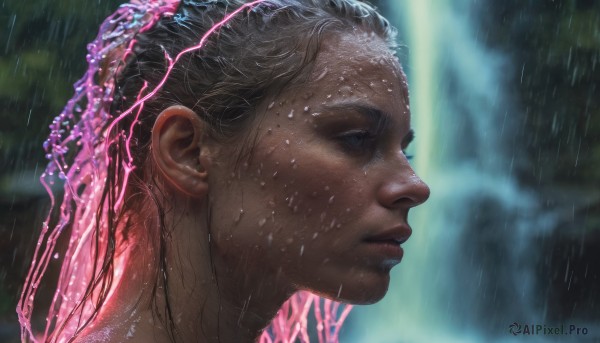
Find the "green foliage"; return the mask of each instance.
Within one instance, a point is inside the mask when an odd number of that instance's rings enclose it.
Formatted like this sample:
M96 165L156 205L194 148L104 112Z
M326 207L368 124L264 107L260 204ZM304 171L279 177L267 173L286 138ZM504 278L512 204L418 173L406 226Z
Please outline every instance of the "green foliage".
M72 0L52 1L29 1L9 0L4 2L0 20L5 26L0 32L0 42L6 42L0 48L0 119L2 123L0 130L0 165L5 173L13 169L31 168L41 160L42 154L40 147L52 118L58 114L70 96L72 89L71 85L82 75L85 69L85 47L87 42L92 40L102 19L118 6L117 1L102 1L96 2ZM28 157L26 162L21 159L23 155Z
M72 95L72 84L83 75L85 68L86 43L93 39L102 20L118 6L118 1L44 0L38 1L7 0L0 3L0 43L0 132L0 243L0 323L16 323L14 310L19 286L30 252L31 239L38 224L34 218L39 218L41 214L35 211L40 206L33 201L41 195L34 194L19 195L14 193L14 183L23 182L23 175L30 173L39 176L44 164L42 143L48 133L48 125ZM9 334L6 327L0 326L0 341L18 341L18 329ZM35 175L26 178L37 185ZM40 194L43 190L38 186Z

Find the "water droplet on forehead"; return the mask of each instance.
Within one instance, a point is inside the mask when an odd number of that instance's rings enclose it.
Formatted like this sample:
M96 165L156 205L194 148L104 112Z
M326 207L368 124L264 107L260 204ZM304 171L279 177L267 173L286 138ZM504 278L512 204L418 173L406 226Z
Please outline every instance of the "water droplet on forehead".
M266 218L263 218L259 220L258 223L259 227L260 227L264 226L266 222Z
M289 112L287 117L290 119L292 119L294 116L294 111L293 109Z
M268 106L269 111L271 109L272 109L275 103L276 102L271 102Z
M336 219L334 219L336 218L332 219L331 224L330 222L329 228L333 228L334 227L336 223Z
M305 106L304 108L304 112L308 112L310 108L308 107L310 106Z

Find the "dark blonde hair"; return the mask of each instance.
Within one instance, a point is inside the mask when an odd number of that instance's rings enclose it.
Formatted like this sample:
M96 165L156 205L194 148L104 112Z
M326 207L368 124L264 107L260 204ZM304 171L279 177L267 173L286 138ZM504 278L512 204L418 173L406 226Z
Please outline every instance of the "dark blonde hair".
M119 245L116 233L127 213L139 211L151 199L150 216L156 219L155 239L157 256L155 296L160 282L166 303L166 309L155 308L155 312L167 325L174 341L176 330L169 301L167 255L168 228L165 222L165 202L148 162L151 130L157 115L167 106L179 104L194 110L209 127L211 138L225 140L241 137L251 142L240 144L239 159L251 152L252 138L244 127L254 116L260 102L287 86L303 84L307 80L325 34L334 34L356 29L375 34L387 41L391 50L395 48L395 30L371 5L355 0L265 0L240 12L218 28L218 33L211 36L201 48L183 54L188 48L197 44L219 21L230 13L247 5L245 0L183 0L176 6L176 12L164 15L134 36L128 51L116 65L110 50L103 55L104 63L113 65L119 71L107 76L100 71L95 76L101 88L107 82L111 82L110 102L104 101L97 105L116 120L94 123L105 138L91 144L106 144L107 175L105 183L96 191L101 199L95 209L95 242L91 242L94 267L84 293L63 323L49 323L46 338L56 340L68 321L77 321L75 336L98 314L108 296L114 273L115 248ZM90 184L82 181L68 186L75 195ZM146 89L155 91L140 107L140 98ZM93 301L93 312L84 314L83 305ZM119 204L119 189L126 193L127 203ZM169 56L180 56L180 60L170 69ZM86 205L69 198L65 207ZM129 164L132 172L124 177L124 167ZM49 320L55 316L50 308ZM62 273L68 273L69 268L63 268ZM70 168L77 167L74 160ZM145 0L150 3L159 1Z

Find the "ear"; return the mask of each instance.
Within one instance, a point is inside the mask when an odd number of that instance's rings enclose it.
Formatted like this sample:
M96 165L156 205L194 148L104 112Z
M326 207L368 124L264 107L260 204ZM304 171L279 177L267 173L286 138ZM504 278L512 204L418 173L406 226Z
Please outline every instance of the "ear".
M207 178L210 161L202 144L202 139L206 131L206 124L199 118L195 112L184 106L175 105L166 109L159 114L153 127L151 138L152 155L157 166L162 175L176 190L190 197L199 198L205 196L208 190Z

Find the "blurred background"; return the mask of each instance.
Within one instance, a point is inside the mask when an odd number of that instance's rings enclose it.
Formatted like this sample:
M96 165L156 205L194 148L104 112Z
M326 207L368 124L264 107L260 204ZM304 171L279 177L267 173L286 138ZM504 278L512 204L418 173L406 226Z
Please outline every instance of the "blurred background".
M415 167L432 189L431 200L411 213L413 236L406 244L404 261L394 269L389 295L376 305L355 307L342 333L341 342L600 342L600 2L593 0L383 0L373 1L399 30L399 54L410 82L413 119L417 137L413 150ZM19 329L14 310L20 289L49 200L37 179L45 167L42 144L48 133L48 126L71 96L72 84L85 72L85 44L94 38L99 24L121 1L40 0L34 1L5 0L0 2L0 241L0 342L19 342ZM535 325L586 328L586 335L523 335L524 326Z

